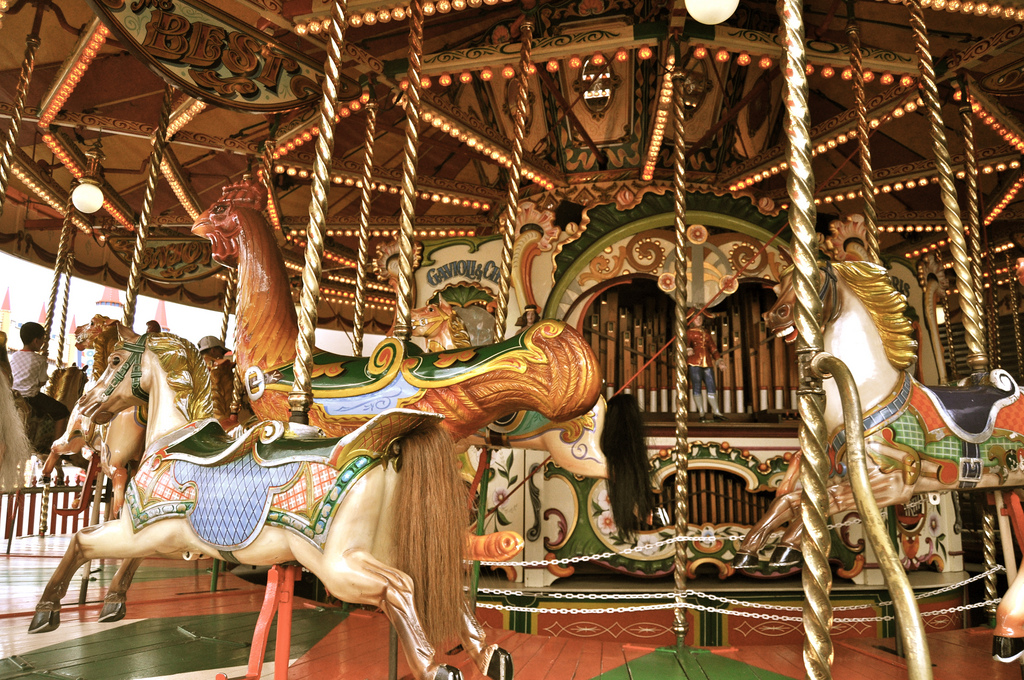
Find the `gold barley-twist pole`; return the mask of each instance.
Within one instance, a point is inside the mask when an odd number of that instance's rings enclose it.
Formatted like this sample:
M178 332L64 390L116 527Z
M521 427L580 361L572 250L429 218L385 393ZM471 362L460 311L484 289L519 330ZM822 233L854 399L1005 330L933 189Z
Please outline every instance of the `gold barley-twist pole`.
M958 374L957 359L953 337L951 316L948 301L948 293L943 289L941 297L941 302L944 314L944 325L946 332L946 339L945 348L948 352L950 368L948 379L952 381L958 381ZM943 264L941 253L937 252L935 254L937 264L941 269Z
M983 525L982 529L983 549L983 563L985 571L990 571L997 565L996 558L996 544L995 527L996 521L993 506L985 505L983 512ZM984 581L984 590L985 600L989 603L984 608L991 618L995 615L998 603L993 601L998 597L997 593L996 574L992 573L987 576Z
M356 269L356 285L353 318L353 348L355 356L363 356L364 321L367 279L369 231L368 227L372 197L371 189L377 108L376 102L371 101L366 104L366 125L364 147L364 155L358 229L358 241Z
M677 55L672 76L673 88L673 122L675 139L673 160L675 203L675 316L674 321L675 339L674 362L675 367L676 407L675 420L676 440L672 455L676 467L675 490L675 527L677 536L686 536L688 529L688 396L689 392L688 367L686 359L687 263L685 150L685 89L686 75L682 61ZM674 545L674 577L676 606L673 627L679 652L685 647L685 639L689 626L683 606L685 602L687 558L687 543L679 542Z
M847 0L848 20L846 28L850 46L850 58L854 76L854 88L857 117L857 128L863 202L863 212L865 223L866 248L870 259L877 264L881 264L880 251L877 233L874 185L872 175L872 164L869 140L869 131L859 25L854 17L852 0Z
M227 337L231 314L235 311L236 298L237 294L237 271L233 269L228 270L223 300L223 309L222 324L220 336L220 340L225 347L227 346Z
M787 184L790 201L790 224L794 234L792 246L795 266L792 279L796 295L795 324L799 333L797 352L800 382L799 410L802 421L799 436L804 458L800 466L801 498L801 520L805 528L802 550L805 564L802 573L805 601L803 612L805 635L803 655L807 678L830 679L833 648L830 636L832 613L830 598L832 575L828 559L831 541L827 523L829 500L826 484L830 465L825 446L824 401L821 380L815 377L809 361L824 348L821 321L822 308L818 287L820 273L817 264L816 212L813 197L812 143L809 134L810 123L802 3L797 0L781 0L780 8L785 65L785 99L787 111L787 157L789 168Z
M65 366L64 359L64 352L69 304L70 282L70 266L74 259L74 253L69 253L66 259L66 267L68 271L65 275L65 283L64 288L60 322L58 326L56 368L62 368Z
M73 222L74 208L69 196L67 204L54 268L52 284L45 315L44 324L45 337L49 339L52 329L52 325L56 310L57 298L62 277L64 278L66 288L70 283L70 263L69 256L72 238L75 227ZM48 356L49 344L48 339L42 351L44 357Z
M7 190L9 185L12 164L26 102L27 94L33 71L36 53L40 45L40 39L39 35L43 12L47 4L39 1L36 5L36 11L31 31L26 39L26 47L19 79L16 91L11 123L3 138L2 150L0 148L0 215L3 212Z
M985 340L983 315L979 299L979 291L974 289L969 268L969 256L954 184L951 159L948 151L931 53L920 0L904 0L909 10L910 23L913 30L921 77L921 91L930 125L941 194L947 226L950 249L954 258L954 268L960 293L960 304L963 312L968 352L967 363L975 374L987 373L989 364Z
M122 324L128 328L132 328L142 277L142 258L145 251L152 208L156 192L158 180L161 173L160 168L167 143L167 133L174 95L173 87L166 85L164 93L164 97L157 128L152 138L152 149L144 195L136 231L136 240L126 290L126 299Z
M496 299L495 318L496 340L504 339L506 331L510 283L512 272L513 240L519 208L520 184L522 177L523 148L524 144L529 88L529 70L532 66L531 52L533 24L527 20L521 26L521 41L520 60L514 108L514 124L511 162L505 208L501 222L502 249L500 263L500 277Z
M1016 356L1021 357L1024 350L1022 343L1021 325L1018 312L1019 296L1017 288L1018 284L1014 277L1014 266L1007 251L1006 256L1006 266L1009 277L1009 298L1014 337Z
M413 301L413 243L415 227L415 212L420 114L421 65L423 46L423 0L411 0L408 11L409 25L408 59L406 99L406 134L402 165L403 170L400 197L399 236L399 274L394 335L401 340L408 340L411 332L410 324Z
M961 79L961 101L958 109L964 133L964 152L967 210L967 222L966 226L969 250L970 272L970 284L974 291L983 291L983 286L981 266L980 213L979 188L973 112L971 108L969 92L966 80Z
M271 204L275 199L273 183L274 173L274 153L276 146L275 140L271 137L264 140L261 156L261 171L267 192L266 207L268 211L277 210L277 205L271 207Z
M324 66L323 95L320 108L319 125L309 207L309 221L298 316L299 331L296 341L296 358L294 364L294 383L288 399L291 412L290 421L308 425L308 411L312 403L311 371L313 358L312 353L317 322L325 228L330 182L330 166L334 148L336 119L341 63L341 52L347 20L347 0L335 0L332 8L326 57Z

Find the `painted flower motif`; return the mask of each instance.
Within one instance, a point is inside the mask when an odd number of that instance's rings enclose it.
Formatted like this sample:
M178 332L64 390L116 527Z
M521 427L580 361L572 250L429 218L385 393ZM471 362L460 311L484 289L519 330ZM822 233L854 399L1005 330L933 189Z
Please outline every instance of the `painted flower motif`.
M492 507L497 507L506 502L509 497L509 491L507 487L499 487L494 489L491 495L492 501Z
M659 540L657 535L653 534L641 534L638 539L636 544L640 553L646 556L652 556L659 550L656 546Z
M940 514L933 512L928 516L927 524L929 533L933 536L938 536L941 532L942 528Z
M596 499L597 505L600 507L602 511L607 511L611 510L609 494L607 489L603 489L598 492Z
M601 513L597 518L597 525L599 530L606 535L611 535L617 531L617 527L615 523L610 510Z

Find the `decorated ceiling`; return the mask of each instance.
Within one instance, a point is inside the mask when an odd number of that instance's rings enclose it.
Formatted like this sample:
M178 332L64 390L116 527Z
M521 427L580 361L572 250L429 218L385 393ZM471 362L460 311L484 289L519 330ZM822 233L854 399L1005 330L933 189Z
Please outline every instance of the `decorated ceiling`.
M11 152L10 185L0 221L0 247L43 264L53 264L69 188L89 168L86 154L100 143L104 208L92 216L76 214L75 273L122 286L145 190L153 133L159 123L167 85L171 86L169 139L153 202L145 294L207 307L219 307L225 273L210 257L210 244L189 232L194 219L220 196L221 187L269 168L274 192L268 214L293 277L302 261L318 135L319 106L332 6L319 0L39 0L0 0L0 128L6 133L15 122L27 50L34 53L19 128ZM671 188L673 150L669 73L679 67L684 75L686 176L695 191L748 200L762 227L787 239L782 51L775 2L743 0L728 21L711 27L688 18L683 0L524 0L425 0L415 228L420 241L495 234L507 196L516 113L513 97L525 30L531 33L521 195L560 229L580 232L603 211L632 209L646 190ZM862 48L872 169L883 250L889 255L911 258L947 250L933 144L919 89L921 76L906 5L878 0L804 2L816 201L822 222L864 210L849 41L854 31ZM392 239L398 227L408 101L409 9L402 1L353 0L345 10L330 190L321 324L350 327L354 266L368 108L375 108L369 254ZM1012 257L1022 254L1016 242L1024 130L1024 4L921 0L953 169L962 176L965 162L964 117L973 126L980 177L980 207L989 248ZM381 283L371 301L371 327L387 328L393 314L390 291Z

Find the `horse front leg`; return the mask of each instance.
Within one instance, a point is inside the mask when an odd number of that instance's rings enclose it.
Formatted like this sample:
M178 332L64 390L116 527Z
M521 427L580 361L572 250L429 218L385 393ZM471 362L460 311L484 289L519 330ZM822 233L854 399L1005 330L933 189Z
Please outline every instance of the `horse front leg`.
M126 594L137 570L143 560L142 558L132 558L123 560L110 585L107 594L104 599L104 604L99 617L99 622L115 622L124 618L126 611Z
M758 554L764 547L771 535L782 526L793 521L799 515L800 491L796 490L775 498L768 509L755 526L750 529L737 550L733 563L734 569L745 569L756 568L759 563Z
M60 625L60 601L66 594L71 578L78 568L88 560L84 555L81 538L83 534L97 530L99 527L87 527L74 535L64 555L50 579L36 607L36 612L29 627L29 633L40 633L54 630Z
M494 680L512 680L514 672L511 655L496 644L488 646L486 642L486 634L482 626L473 614L469 602L465 601L463 607L463 627L460 638L464 648L481 673Z

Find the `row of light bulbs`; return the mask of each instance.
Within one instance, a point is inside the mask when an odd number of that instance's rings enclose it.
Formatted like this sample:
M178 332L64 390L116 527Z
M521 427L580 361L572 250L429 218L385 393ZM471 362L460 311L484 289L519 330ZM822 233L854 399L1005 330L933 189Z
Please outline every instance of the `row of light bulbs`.
M415 231L415 237L426 238L463 237L475 237L475 230L471 229L419 229ZM330 237L339 236L352 237L358 235L358 230L352 229L329 229L325 231L325 235ZM399 229L369 229L368 234L372 237L394 237L399 233ZM306 236L307 230L291 228L289 232L290 237Z
M60 201L47 187L40 183L28 173L24 172L18 163L12 163L12 173L38 197L61 215L65 215L67 208L66 202ZM91 226L76 216L73 216L73 223L84 233L89 234L92 230Z
M72 68L65 73L62 80L57 86L56 94L50 101L45 110L41 112L38 123L39 128L47 128L61 109L104 44L110 32L103 24L98 24L97 28L92 34Z
M970 14L977 16L988 16L994 18L1001 18L1009 20L1024 21L1024 9L998 3L976 2L969 0L921 0L921 6L927 8L954 13ZM887 0L891 4L902 4L904 0Z
M78 164L70 153L65 149L56 136L47 131L42 134L42 139L51 152L69 171L77 179L81 179L85 174L84 170ZM129 231L134 231L134 223L107 198L103 197L102 206L116 221Z
M905 253L904 254L905 258L917 257L940 248L944 248L947 244L946 240L939 241ZM1009 241L997 246L990 248L988 252L982 252L981 257L993 256L997 254L1002 253L1015 247L1013 242ZM955 264L951 261L947 261L943 263L943 269L951 269ZM1005 268L1001 270L996 269L997 274L1005 272ZM989 276L985 272L982 276ZM945 226L940 228L944 230Z
M651 139L649 143L641 176L644 181L652 180L658 156L665 136L670 125L668 118L673 100L672 70L675 64L675 56L670 54L666 57L665 70L662 80Z
M288 136L279 141L272 154L272 159L277 160L312 140L320 134L319 126L311 123L308 127L297 129ZM344 103L338 102L338 111L335 115L334 122L336 123L358 111L370 100L369 92L363 92L358 99Z
M477 199L464 198L439 192L423 191L417 190L416 194L419 198L437 203L488 211L492 208L490 203ZM291 165L277 164L274 168L274 173L306 179L312 175L311 171L302 167ZM340 173L332 173L331 180L334 184L362 188L362 179L354 176ZM371 182L370 189L383 193L398 194L401 188L397 185L379 182Z
M362 13L353 13L346 18L349 25L357 28L363 25L370 25L404 20L408 15L408 5L398 5L393 7L367 11ZM492 6L498 4L498 0L428 0L422 4L424 16L431 16L439 13L446 14L452 11L460 11L470 8L478 8L482 5L488 5ZM331 23L330 16L322 19L312 19L295 24L295 31L298 35L315 34L328 31ZM499 0L508 3L513 0Z
M1024 185L1024 176L1017 179L987 216L984 220L984 225L987 226L991 224L1016 197Z

